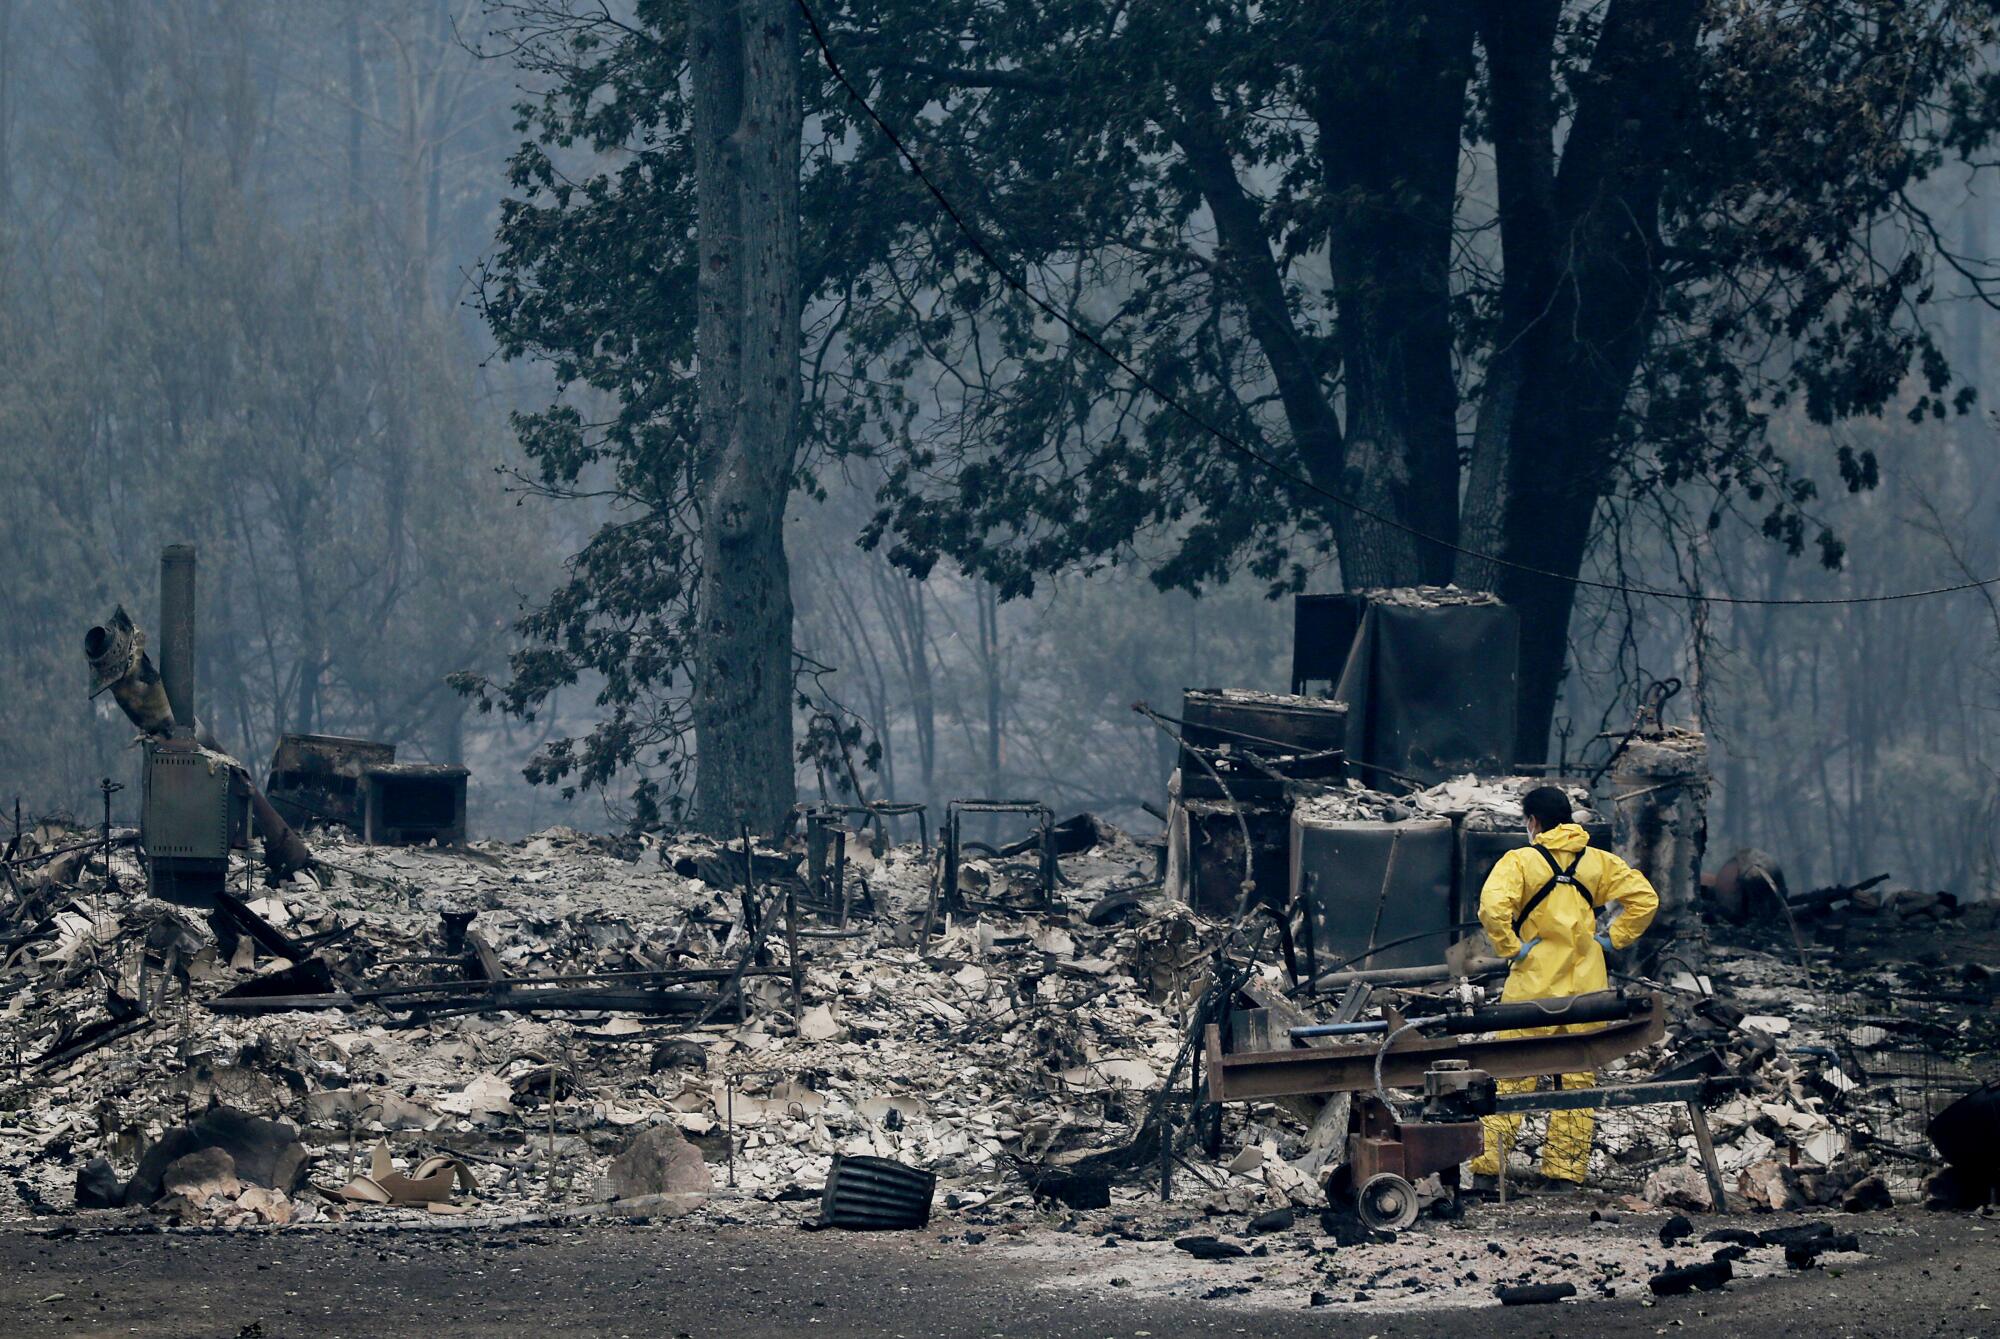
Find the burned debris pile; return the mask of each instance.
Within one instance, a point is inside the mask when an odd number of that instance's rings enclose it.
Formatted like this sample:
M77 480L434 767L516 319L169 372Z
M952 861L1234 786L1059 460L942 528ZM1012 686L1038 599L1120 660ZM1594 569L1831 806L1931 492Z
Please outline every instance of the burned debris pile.
M1159 853L1099 823L1091 846L1061 857L1058 906L1039 909L1038 856L970 856L961 877L996 900L977 915L931 911L937 864L917 846L848 845L846 875L873 912L800 914L798 992L770 921L804 893L804 853L752 848L761 886L746 889L744 851L713 841L637 845L555 829L518 844L383 849L315 833L319 873L236 897L205 918L147 896L128 847L50 826L23 834L10 855L8 1077L0 1148L18 1216L145 1204L179 1221L302 1221L453 1203L490 1215L716 1188L775 1202L819 1191L836 1156L886 1157L939 1176L952 1203L1144 1203L1159 1194L1149 1162L1103 1160L1135 1143L1183 1048L1186 1012L1211 981L1226 929L1148 888ZM1929 1150L1904 1144L1948 1067L1970 1075L1995 1049L1991 975L1963 970L1942 990L1922 945L1904 962L1882 959L1858 913L1847 952L1817 952L1814 985L1783 946L1712 947L1702 976L1670 979L1668 1033L1614 1072L1734 1075L1739 1090L1707 1111L1728 1192L1739 1207L1867 1206L1915 1190ZM1173 1194L1244 1212L1325 1206L1301 1113L1275 1101L1230 1109L1214 1153L1180 1176ZM1607 1112L1595 1166L1606 1184L1665 1207L1710 1208L1685 1119ZM1268 962L1244 979L1251 995L1280 1002L1292 985ZM1086 913L1125 888L1127 913L1100 927ZM1956 996L1915 1008L1913 993Z
M615 1160L652 1127L692 1140L742 1194L772 1196L822 1184L834 1154L891 1156L955 1179L1012 1180L1015 1165L1130 1138L1179 1041L1179 1009L1202 969L1197 921L1149 891L1112 925L1091 926L1082 914L1115 889L1143 882L1156 854L1101 826L1102 838L1063 860L1064 912L940 917L928 943L918 935L930 906L935 866L918 847L848 850L847 880L874 914L785 916L785 903L804 901L803 858L755 847L760 886L745 889L743 850L711 842L636 847L557 829L521 843L450 848L370 848L316 832L317 874L248 893L205 917L145 896L143 874L124 851L47 859L72 881L22 876L9 929L11 1071L0 1147L19 1190L16 1214L69 1206L78 1185L103 1186L106 1162L132 1185L115 1198L191 1212L136 1172L151 1150L181 1148L210 1112L288 1124L323 1196L258 1178L304 1219L351 1212L339 1191L370 1170L379 1142L412 1169L434 1154L459 1159L491 1212L607 1197ZM981 855L963 873L999 906L1025 893L1035 862ZM86 839L51 827L24 836L12 871ZM790 937L800 958L796 990L784 946Z
M391 745L329 736L286 735L271 766L269 799L197 724L180 648L156 672L122 610L86 646L97 678L142 732L142 831L17 824L5 858L0 1164L15 1192L0 1214L228 1226L709 1214L860 1230L935 1226L965 1245L1035 1226L1151 1245L1190 1270L1250 1259L1317 1305L1370 1305L1385 1278L1515 1306L1630 1293L1676 1296L1853 1252L1859 1240L1819 1223L1734 1237L1671 1218L1638 1264L1546 1246L1500 1267L1451 1234L1540 1184L1590 1185L1607 1213L1864 1212L1914 1200L1972 1208L2000 1193L1996 1132L1995 905L1891 887L1885 876L1794 896L1772 857L1747 850L1704 882L1706 742L1663 719L1676 684L1650 688L1628 728L1597 737L1597 765L1512 766L1514 613L1494 599L1445 589L1301 599L1292 693L1190 690L1175 717L1137 708L1180 748L1160 839L1024 798L802 806L774 837L594 836L557 828L515 843L467 840L465 768L398 761ZM1654 928L1613 952L1608 915L1576 932L1594 978L1521 998L1477 913L1487 875L1526 841L1524 801L1543 793L1575 845L1616 853L1660 895ZM1330 1264L1335 1252L1366 1253L1371 1273Z

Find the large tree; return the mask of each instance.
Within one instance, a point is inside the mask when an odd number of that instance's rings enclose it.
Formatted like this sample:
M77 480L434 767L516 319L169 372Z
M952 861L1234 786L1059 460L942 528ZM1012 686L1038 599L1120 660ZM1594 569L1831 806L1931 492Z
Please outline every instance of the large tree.
M605 485L619 509L574 562L570 582L524 625L550 645L517 657L507 705L524 712L588 668L602 672L608 715L585 741L560 740L535 761L531 776L600 783L627 766L665 763L666 787L649 774L638 788L640 822L683 813L685 775L693 762L692 818L722 835L746 821L768 833L784 822L794 798L792 601L783 520L796 469L800 363L799 226L800 56L793 0L689 0L685 5L645 7L645 30L631 30L602 57L603 26L556 6L505 10L528 64L556 76L546 101L523 112L543 137L516 157L513 182L528 194L508 207L486 313L509 353L552 357L561 380L609 392L619 404L609 423L591 423L569 402L520 420L543 487L564 494ZM578 138L639 151L618 169L574 188L551 154ZM635 81L659 96L650 106L597 102L607 80Z
M914 570L947 555L1021 591L1042 571L1145 553L1162 584L1200 586L1244 565L1282 590L1331 550L1347 587L1448 581L1502 592L1524 620L1519 756L1542 758L1566 662L1576 584L1606 510L1645 490L1701 481L1720 521L1734 507L1787 548L1839 563L1841 539L1810 520L1816 468L1834 469L1850 490L1873 486L1875 461L1842 448L1820 462L1780 457L1765 435L1770 415L1796 401L1819 424L1902 405L1925 417L1963 408L1923 313L1941 263L1983 293L1987 275L1948 253L1910 192L1952 153L1986 143L1992 122L1991 8L1982 3L1478 0L1129 4L1114 0L946 1L915 15L893 1L824 11L833 54L981 236L913 210L927 244L883 252L910 327L856 319L857 343L888 366L913 339L967 383L949 414L923 413L901 381L861 379L899 432L900 457L879 526ZM1137 379L1002 282L979 249L1140 375Z
M1926 417L1966 407L1926 329L1925 304L1946 253L1910 192L1943 163L1988 142L1993 88L1990 6L1975 1L1751 0L1274 0L804 0L811 31L919 165L923 181L822 62L803 86L799 311L806 386L793 480L838 456L875 456L886 482L864 538L918 577L943 558L1017 596L1047 573L1140 562L1161 586L1199 590L1247 571L1276 593L1299 588L1335 559L1349 588L1450 580L1502 592L1524 617L1521 757L1541 757L1563 674L1577 577L1605 518L1647 490L1705 486L1719 525L1737 511L1784 547L1839 563L1841 539L1812 521L1813 475L1832 468L1851 490L1873 485L1874 460L1843 448L1822 461L1782 457L1765 435L1770 415L1796 403L1821 424L1901 406ZM529 109L487 308L509 352L549 355L562 379L611 393L615 408L594 420L569 401L522 422L543 488L612 494L623 506L576 559L573 580L531 618L506 705L524 711L586 670L603 674L608 714L585 739L553 745L540 774L598 783L630 764L680 766L705 546L694 364L698 154L682 0L639 0L629 18L562 0L506 7L550 93Z

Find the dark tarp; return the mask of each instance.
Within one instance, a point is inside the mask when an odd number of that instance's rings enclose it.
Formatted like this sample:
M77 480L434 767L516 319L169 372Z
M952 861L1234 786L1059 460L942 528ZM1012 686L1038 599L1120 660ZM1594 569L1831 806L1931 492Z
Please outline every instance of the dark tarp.
M1367 784L1381 786L1397 772L1428 785L1467 772L1493 774L1513 771L1520 630L1516 612L1498 603L1423 608L1371 603L1362 619L1335 696L1348 705L1347 748L1350 769Z

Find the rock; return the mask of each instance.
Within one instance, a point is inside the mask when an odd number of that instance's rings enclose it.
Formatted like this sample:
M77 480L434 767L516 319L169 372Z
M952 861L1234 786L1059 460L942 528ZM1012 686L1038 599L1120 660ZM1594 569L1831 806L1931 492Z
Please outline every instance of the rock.
M1815 1206L1839 1205L1850 1191L1867 1174L1848 1160L1842 1159L1822 1172L1802 1171L1799 1177L1800 1192L1808 1204Z
M146 1151L123 1195L126 1206L150 1205L167 1192L162 1181L167 1168L181 1158L206 1148L219 1148L229 1155L239 1180L292 1192L305 1182L307 1155L292 1125L260 1118L226 1107L214 1107L189 1124L170 1128Z
M227 1151L219 1147L211 1146L185 1155L167 1166L162 1173L162 1189L169 1195L177 1195L198 1206L216 1195L233 1201L243 1189L236 1173L236 1163Z
M1982 1176L1965 1168L1946 1166L1926 1182L1926 1207L1936 1210L1968 1210L1984 1206L1999 1187Z
M1213 1236L1196 1235L1178 1238L1173 1243L1175 1247L1201 1260L1210 1261L1243 1258L1249 1254L1243 1247L1221 1241Z
M1841 1203L1842 1210L1851 1213L1891 1209L1894 1203L1892 1195L1885 1179L1878 1174L1865 1177L1850 1188Z
M1320 1212L1320 1225L1322 1232L1333 1238L1336 1245L1344 1248L1360 1245L1393 1243L1396 1239L1395 1232L1371 1228L1362 1222L1352 1209L1327 1208Z
M1032 1193L1038 1202L1052 1201L1076 1211L1109 1208L1111 1178L1107 1172L1072 1172L1062 1168L1030 1167L1025 1173Z
M101 1156L91 1159L78 1170L75 1194L75 1206L80 1209L107 1209L119 1207L123 1202L123 1184L111 1164Z
M1249 1232L1258 1234L1290 1230L1295 1224L1295 1215L1293 1209L1288 1206L1261 1214L1251 1220L1248 1226Z
M1682 1164L1658 1168L1648 1179L1642 1196L1648 1204L1663 1208L1673 1208L1706 1211L1711 1208L1711 1195L1705 1176L1697 1169Z
M1694 1224L1685 1214L1676 1214L1667 1220L1661 1227L1658 1235L1662 1246L1671 1247L1694 1233Z
M607 1178L610 1193L620 1199L659 1194L705 1194L713 1190L713 1178L699 1150L670 1125L658 1125L641 1132L609 1166Z
M1902 890L1895 893L1894 911L1905 919L1921 916L1938 916L1942 910L1941 899L1937 893L1918 890Z
M1800 1186L1798 1172L1787 1164L1774 1159L1766 1159L1743 1169L1739 1174L1738 1187L1742 1194L1753 1203L1776 1212L1786 1212L1806 1207L1807 1201Z
M1707 1262L1681 1267L1669 1268L1652 1277L1649 1282L1650 1290L1657 1296L1673 1296L1684 1295L1694 1291L1711 1291L1721 1289L1733 1276L1733 1267L1728 1260L1712 1260Z
M1498 1285L1495 1289L1495 1294L1502 1306L1534 1305L1555 1303L1577 1295L1577 1289L1572 1282L1515 1285Z
M236 1200L237 1207L253 1213L263 1222L281 1226L288 1224L292 1221L294 1210L292 1202L282 1193L263 1187L252 1186L241 1193Z

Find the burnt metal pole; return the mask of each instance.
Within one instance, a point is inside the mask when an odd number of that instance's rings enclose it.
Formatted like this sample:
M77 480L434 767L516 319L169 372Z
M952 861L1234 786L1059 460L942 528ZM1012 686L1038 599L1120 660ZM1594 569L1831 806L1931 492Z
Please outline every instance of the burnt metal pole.
M195 649L196 547L189 544L172 544L162 549L160 572L160 675L176 725L192 734L196 717L194 653Z
M111 802L113 794L124 789L123 784L115 782L107 777L101 779L100 786L103 797L102 845L107 887L114 889L120 889L119 881L112 863L111 830Z

